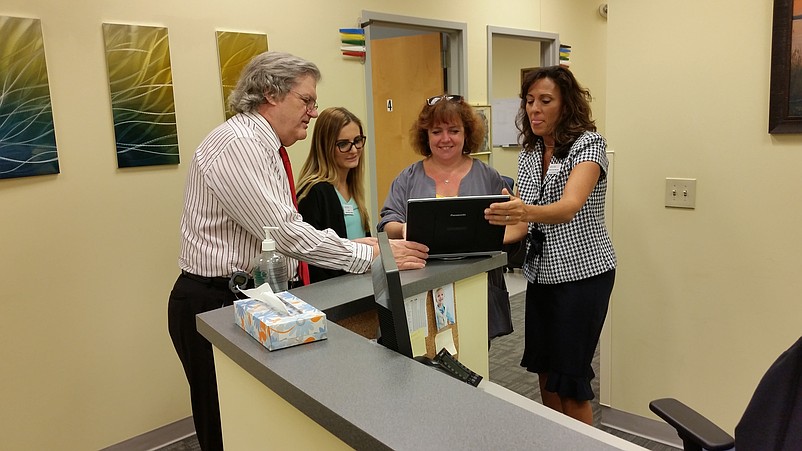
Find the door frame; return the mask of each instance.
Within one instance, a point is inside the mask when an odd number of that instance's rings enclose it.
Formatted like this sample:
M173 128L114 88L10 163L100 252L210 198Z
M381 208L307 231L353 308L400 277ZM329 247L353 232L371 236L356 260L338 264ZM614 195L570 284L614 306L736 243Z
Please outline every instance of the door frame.
M487 38L487 102L492 106L495 100L493 92L493 48L494 36L501 36L515 38L526 41L534 41L539 43L540 50L539 63L541 67L550 66L559 64L559 52L560 42L558 33L494 26L488 24L486 28ZM495 150L490 150L489 163L492 167L494 162L493 157ZM492 145L490 149L495 149Z
M540 43L540 61L543 66L557 65L559 62L559 50L560 42L558 33L543 32L531 30L519 29L493 26L487 25L487 83L488 101L492 101L493 61L493 36L495 35L520 38L526 40L536 41Z
M467 23L437 20L415 17L396 15L364 10L361 12L360 25L365 31L366 51L364 68L366 85L366 107L367 111L366 126L368 136L375 136L373 100L372 62L370 41L372 36L383 35L382 31L396 30L400 29L423 33L440 32L445 36L445 53L444 62L448 68L446 82L451 93L459 94L468 99L467 66ZM375 227L379 217L379 209L377 205L378 189L377 183L376 150L373 146L368 146L368 168L370 200L371 233L376 236Z

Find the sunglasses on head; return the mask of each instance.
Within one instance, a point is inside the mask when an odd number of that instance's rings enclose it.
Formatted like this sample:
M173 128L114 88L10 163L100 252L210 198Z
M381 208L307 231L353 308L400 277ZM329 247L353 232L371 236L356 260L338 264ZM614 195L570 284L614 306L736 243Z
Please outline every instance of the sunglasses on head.
M426 100L427 105L432 106L439 102L439 101L444 100L456 102L462 102L464 98L460 95L453 95L445 94L447 95L442 95L431 97Z

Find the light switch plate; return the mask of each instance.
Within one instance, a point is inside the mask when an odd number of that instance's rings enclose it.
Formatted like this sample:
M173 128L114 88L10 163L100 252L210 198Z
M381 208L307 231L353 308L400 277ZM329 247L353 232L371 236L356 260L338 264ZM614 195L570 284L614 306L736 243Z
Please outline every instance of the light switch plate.
M666 178L665 201L665 206L668 207L694 209L696 197L696 179L684 178Z

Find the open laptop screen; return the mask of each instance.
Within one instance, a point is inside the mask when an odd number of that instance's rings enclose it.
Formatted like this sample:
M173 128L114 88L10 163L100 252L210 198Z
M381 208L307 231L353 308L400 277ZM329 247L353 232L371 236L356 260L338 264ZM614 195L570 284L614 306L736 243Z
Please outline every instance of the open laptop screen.
M407 205L407 240L419 242L428 246L430 258L452 258L487 255L493 254L502 250L505 226L491 225L484 217L484 210L492 203L509 201L509 195L488 195L486 196L472 196L433 198L409 199Z

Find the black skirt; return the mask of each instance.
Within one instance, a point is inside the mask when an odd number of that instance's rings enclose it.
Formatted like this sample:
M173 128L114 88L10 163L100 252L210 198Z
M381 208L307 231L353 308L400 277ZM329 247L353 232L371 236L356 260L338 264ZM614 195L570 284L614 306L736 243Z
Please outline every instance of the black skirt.
M530 372L548 375L546 390L556 393L561 397L583 401L595 398L589 382L596 376L591 365L607 312L615 277L615 269L596 276L577 281L555 284L545 284L531 283L527 284L525 322L525 347L521 363Z

